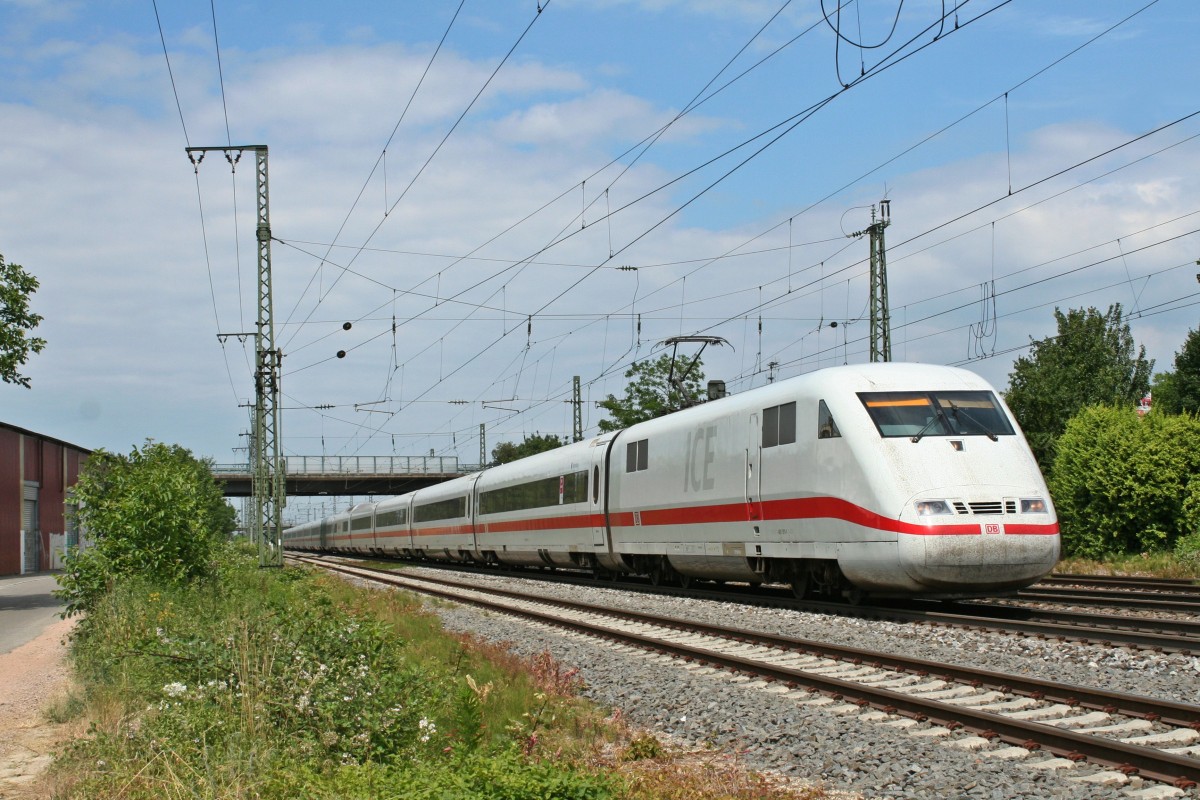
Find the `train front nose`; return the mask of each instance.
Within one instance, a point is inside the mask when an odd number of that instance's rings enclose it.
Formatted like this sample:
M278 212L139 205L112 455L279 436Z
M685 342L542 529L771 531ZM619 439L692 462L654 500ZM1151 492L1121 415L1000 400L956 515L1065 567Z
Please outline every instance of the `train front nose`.
M1058 560L1060 544L1057 522L1045 498L1023 497L1015 494L998 500L949 497L932 497L913 500L905 516L912 524L898 538L899 557L906 573L927 591L954 594L983 594L1027 586L1051 571Z

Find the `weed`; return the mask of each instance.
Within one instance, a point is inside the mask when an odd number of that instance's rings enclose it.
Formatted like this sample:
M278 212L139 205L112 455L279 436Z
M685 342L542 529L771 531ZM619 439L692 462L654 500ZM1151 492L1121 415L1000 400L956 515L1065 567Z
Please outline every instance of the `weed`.
M1074 574L1103 575L1125 575L1147 577L1200 579L1200 554L1190 548L1200 549L1200 538L1194 534L1180 539L1175 552L1149 552L1126 555L1112 555L1101 560L1080 558L1064 558L1056 567L1056 572Z
M43 711L43 715L47 721L56 724L64 724L80 718L84 713L87 707L86 699L74 690L70 690L64 695L53 700Z
M665 755L665 749L660 741L652 733L642 733L635 736L621 754L621 761L638 761L648 759L659 759Z

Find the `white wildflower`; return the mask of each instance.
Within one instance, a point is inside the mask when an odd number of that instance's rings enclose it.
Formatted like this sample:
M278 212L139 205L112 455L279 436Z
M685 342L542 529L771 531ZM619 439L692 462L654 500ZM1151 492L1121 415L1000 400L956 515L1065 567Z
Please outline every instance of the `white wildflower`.
M163 688L163 692L170 697L177 697L183 695L187 690L187 685L177 681L165 685Z

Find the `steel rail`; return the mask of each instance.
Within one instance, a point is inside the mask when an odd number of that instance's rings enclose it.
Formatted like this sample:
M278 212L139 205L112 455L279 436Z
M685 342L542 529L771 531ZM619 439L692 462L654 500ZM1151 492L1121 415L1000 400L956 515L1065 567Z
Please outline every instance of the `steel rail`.
M969 601L958 604L977 612L988 611L987 616L997 619L1020 619L1053 623L1065 623L1080 629L1093 632L1098 635L1111 631L1151 631L1174 634L1180 641L1176 643L1176 647L1190 639L1200 652L1200 620L1138 617L1133 616L1050 610L1046 611L1021 605L1016 606Z
M1135 587L1141 589L1161 589L1169 592L1200 593L1200 580L1189 578L1168 578L1106 575L1089 575L1065 573L1053 573L1033 586L1052 585L1068 585L1114 587Z
M1014 686L1023 685L1040 699L1087 706L1200 730L1200 707L979 670L743 630L732 629L554 598L532 598L519 592L474 586L423 576L399 576L390 571L308 561L333 571L402 586L415 581L447 587L415 589L437 596L528 617L587 634L619 639L639 646L756 675L793 686L803 684L840 699L853 698L856 703L892 713L903 712L920 721L932 721L953 729L966 726L988 739L998 739L1030 749L1042 749L1073 760L1088 760L1176 786L1191 786L1200 780L1200 760L1002 715L928 700L899 692L771 664L706 648L682 645L631 632L579 622L528 609L520 609L455 594L452 589L486 593L678 629L697 631L739 642L762 644L782 649L830 654L841 651L851 663L885 666L899 671L952 676L957 680L1022 692Z
M1200 613L1200 595L1174 594L1117 590L1094 590L1051 587L1039 587L1019 591L1017 595L1017 599L1053 602L1066 604L1120 607Z

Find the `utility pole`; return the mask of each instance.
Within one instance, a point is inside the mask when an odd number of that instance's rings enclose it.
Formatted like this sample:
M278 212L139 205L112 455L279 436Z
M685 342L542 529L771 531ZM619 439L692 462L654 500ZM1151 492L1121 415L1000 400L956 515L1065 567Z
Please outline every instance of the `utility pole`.
M582 410L581 387L581 383L580 376L576 375L573 379L573 442L579 442L583 440Z
M254 458L252 481L254 499L251 526L252 537L259 543L260 567L281 567L283 562L282 543L282 512L286 502L286 468L281 456L280 405L280 377L282 355L275 344L271 263L268 182L268 148L264 145L190 147L185 150L197 171L207 151L222 151L233 169L247 150L255 155L257 213L256 236L258 244L258 284L257 325L254 333L256 356L253 442Z
M851 237L861 237L864 233L870 236L870 362L890 362L892 358L890 330L890 317L887 292L886 253L884 231L890 223L890 200L884 199L879 202L879 216L877 220L875 205L871 210L872 223L867 229L850 234Z

